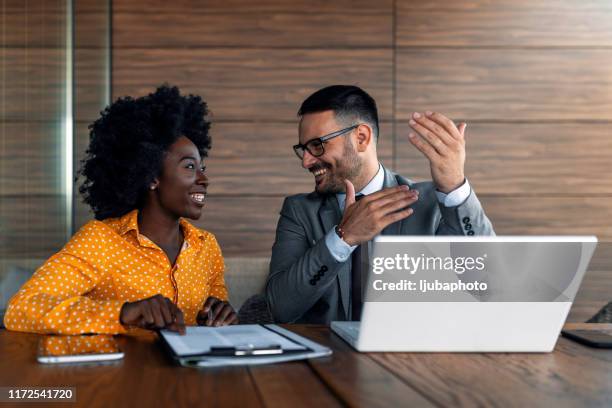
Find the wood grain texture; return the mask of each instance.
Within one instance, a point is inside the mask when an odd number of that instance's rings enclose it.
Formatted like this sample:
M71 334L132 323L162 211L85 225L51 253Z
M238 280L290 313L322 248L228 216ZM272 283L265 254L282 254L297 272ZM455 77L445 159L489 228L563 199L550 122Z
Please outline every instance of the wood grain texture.
M121 0L114 2L114 44L115 48L140 47L148 48L221 47L286 47L290 48L315 47L323 48L334 47L353 47L357 48L378 47L391 47L393 40L393 2L389 0L370 2L363 0L353 2L344 0L331 2L319 1L274 1L256 2L234 1L181 1L172 3L140 0L136 1Z
M6 196L25 195L33 196L58 194L62 189L63 181L62 164L64 159L63 142L64 129L61 122L0 122L0 132L4 137L0 151L0 197ZM75 144L74 150L75 176L88 144L89 137L88 122L75 122L74 134Z
M397 54L397 118L406 120L414 110L433 110L441 112L452 118L469 120L503 120L511 122L524 120L537 121L560 121L612 120L612 80L607 69L608 63L612 58L612 50L564 49L512 50L460 49L398 49Z
M597 235L602 247L612 240L612 229L608 221L612 214L605 201L599 198L577 197L558 198L554 197L522 197L516 198L504 197L479 196L486 213L492 221L498 235ZM209 196L202 218L194 223L199 227L214 233L218 240L225 256L270 256L280 209L284 200L284 196ZM594 265L600 270L612 270L611 263L606 255L602 254ZM80 219L88 219L92 216L86 213L80 215ZM575 214L589 214L580 216Z
M291 49L287 50L221 49L115 49L113 56L113 97L126 95L139 96L153 92L155 88L165 82L179 86L183 92L199 94L208 102L213 115L213 120L251 121L258 120L294 122L300 103L313 92L322 87L337 83L356 84L368 90L377 101L382 120L391 119L392 91L392 54L390 50L331 50L327 49L307 50Z
M40 195L20 195L16 196L4 196L0 198L0 227L2 231L0 235L0 257L25 258L47 258L62 247L66 243L68 238L65 233L66 219L64 196L58 195L44 196Z
M65 365L43 366L35 362L36 346L40 336L0 330L0 348L5 352L0 364L0 382L14 386L48 386L69 385L77 388L77 406L115 406L150 405L195 406L205 401L207 406L276 406L276 402L291 407L296 395L287 395L283 390L294 388L298 395L305 395L304 403L323 400L332 391L340 400L341 405L377 407L402 406L560 406L609 406L611 401L612 352L608 350L594 350L560 337L554 353L504 353L490 354L468 353L385 353L358 354L325 326L287 325L289 329L332 348L334 353L331 357L255 368L231 367L208 370L195 370L174 365L164 353L154 335L119 336L118 340L125 353L125 360L116 364L94 365ZM287 372L287 376L266 377L266 372ZM307 387L317 381L325 387Z
M608 2L597 0L578 2L541 0L535 1L524 0L514 1L449 1L417 2L409 0L397 0L397 32L396 43L400 46L460 46L481 47L485 46L526 47L612 46L612 10Z
M274 240L276 227L280 211L283 201L282 197L241 196L229 197L219 197L209 196L202 218L194 224L215 234L223 252L224 256L271 256L271 248Z
M602 271L595 270L592 263L584 278L568 317L567 322L584 322L593 316L603 307L607 304L612 301L612 268Z
M7 121L33 122L38 121L60 121L65 114L66 53L64 49L54 48L5 48L3 52L5 57L4 64L0 64L0 77L8 78L0 88L4 96L0 100L0 120ZM94 120L105 102L100 95L105 82L104 65L104 52L98 49L75 50L75 74L79 85L75 89L75 115L82 120Z
M62 0L11 0L3 2L2 13L4 11L2 36L0 41L1 47L20 48L62 48L66 46L67 29L66 2ZM106 1L80 0L74 4L75 21L75 47L105 47L106 38L102 33L107 32L108 9Z
M397 6L398 10L401 8L409 8L416 11L433 11L437 10L450 11L455 11L468 10L475 13L487 11L510 11L514 10L527 12L528 11L546 11L555 10L564 12L575 11L612 11L612 3L606 0L585 0L578 2L571 0L478 0L461 1L433 0L425 2L420 2L408 0L397 0Z
M13 333L2 330L0 334L0 349L8 353L0 364L0 383L15 386L71 386L76 387L78 406L91 407L124 406L173 406L184 407L198 405L205 401L208 406L262 406L255 386L246 367L223 368L212 370L199 370L175 366L163 351L162 347L154 335L127 336L118 338L119 343L125 354L125 359L115 364L89 365L70 365L42 366L35 361L37 343L40 336L20 333Z
M286 325L289 329L314 341L331 348L334 352L331 358L308 360L308 364L327 385L349 406L380 407L396 406L400 401L403 406L433 407L429 399L401 381L363 354L357 353L341 339L324 326L300 325Z
M551 197L547 196L535 197L506 197L478 196L498 235L596 235L601 242L612 241L612 225L609 221L612 216L612 209L607 201L600 198L585 196Z
M24 48L29 47L52 48L63 47L66 43L66 6L64 1L58 0L40 0L26 1L11 0L3 2L3 24L2 47L13 47Z
M314 181L309 172L302 167L301 162L293 152L292 146L298 142L298 127L297 123L213 123L211 134L213 138L213 145L206 163L210 181L209 193L218 194L276 195L281 196L314 191ZM381 123L378 150L379 158L386 163L392 164L393 138L391 131L392 123Z
M103 49L95 49L81 49L75 50L74 57L75 57L73 71L77 84L74 95L73 113L75 121L83 121L91 123L100 117L100 112L108 105L109 89L107 69L110 69L109 54Z
M34 122L30 123L16 122L0 122L0 131L3 135L2 146L0 150L0 196L55 194L61 190L62 186L61 166L62 162L62 150L61 145L63 130L61 123L57 122Z
M579 124L575 123L528 124L520 123L514 124L470 123L467 118L466 143L467 156L465 172L478 194L560 195L612 194L612 163L610 159L612 152L612 123ZM396 162L398 173L415 180L431 180L429 161L409 142L407 135L411 130L406 120L397 123Z
M612 400L609 387L612 370L610 363L612 353L608 351L596 353L589 349L560 337L554 353L496 353L492 354L470 353L373 353L368 356L401 378L408 384L429 397L438 405L445 406L527 406L525 405L572 407L577 406L607 406ZM581 367L581 374L576 376L576 367Z
M4 48L4 63L0 67L2 77L10 80L2 83L3 98L0 102L1 120L26 121L57 120L62 117L63 110L62 97L63 87L65 80L65 62L66 58L65 51L61 49L43 48L22 48L18 49Z
M337 399L327 387L325 383L321 381L307 365L301 362L290 363L291 364L259 366L248 367L252 378L254 384L259 391L263 404L267 407L311 407L315 406L330 407L340 407L345 405Z

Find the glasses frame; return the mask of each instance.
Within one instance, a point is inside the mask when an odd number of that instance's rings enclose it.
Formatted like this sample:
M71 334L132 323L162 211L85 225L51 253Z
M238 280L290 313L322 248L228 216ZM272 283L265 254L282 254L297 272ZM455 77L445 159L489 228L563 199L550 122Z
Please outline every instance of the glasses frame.
M297 152L301 149L302 152L306 151L314 157L319 157L326 153L325 152L324 144L330 140L337 137L341 136L355 129L362 124L357 124L328 134L320 137L312 139L305 144L297 144L293 146L294 152L299 159L303 160L304 155L300 156L301 155ZM316 155L312 152L308 146L310 144L314 142L320 142L322 151L320 154Z

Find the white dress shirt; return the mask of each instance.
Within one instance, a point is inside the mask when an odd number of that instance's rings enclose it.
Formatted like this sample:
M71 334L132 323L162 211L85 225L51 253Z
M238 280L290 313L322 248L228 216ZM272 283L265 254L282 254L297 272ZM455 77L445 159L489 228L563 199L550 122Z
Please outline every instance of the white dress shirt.
M357 246L350 246L335 233L335 225L327 234L325 238L326 244L332 255L338 262L342 262L346 261ZM438 201L446 207L453 207L461 204L470 196L471 188L467 180L461 186L447 194L435 190ZM356 194L368 195L374 193L383 189L384 181L384 169L380 163L379 168L377 173L367 185L360 191ZM341 212L343 213L346 199L346 193L338 193L336 196Z

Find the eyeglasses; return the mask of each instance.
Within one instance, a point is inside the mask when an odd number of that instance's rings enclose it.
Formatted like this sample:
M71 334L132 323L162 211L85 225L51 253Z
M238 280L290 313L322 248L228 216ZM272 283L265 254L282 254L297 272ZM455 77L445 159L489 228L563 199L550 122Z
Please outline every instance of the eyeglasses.
M325 152L324 147L324 143L334 138L346 134L361 125L357 124L352 126L351 126L317 138L311 140L304 145L300 144L293 145L293 150L300 160L302 160L306 150L313 156L318 157L322 156Z

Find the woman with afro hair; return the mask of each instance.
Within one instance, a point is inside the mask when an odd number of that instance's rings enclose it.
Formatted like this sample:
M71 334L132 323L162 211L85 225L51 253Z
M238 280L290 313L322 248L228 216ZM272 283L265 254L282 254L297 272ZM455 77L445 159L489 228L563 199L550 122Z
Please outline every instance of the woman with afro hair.
M182 96L177 88L164 85L148 96L137 98L120 98L101 113L101 117L90 126L90 144L80 172L84 179L80 192L96 217L80 229L63 248L44 263L9 302L4 322L7 329L27 332L69 334L94 333L114 334L123 333L130 328L159 329L163 328L184 333L186 325L224 325L237 323L237 315L228 302L224 278L224 263L218 243L213 235L192 225L187 219L198 220L205 204L208 181L203 160L211 146L207 106L199 96Z

